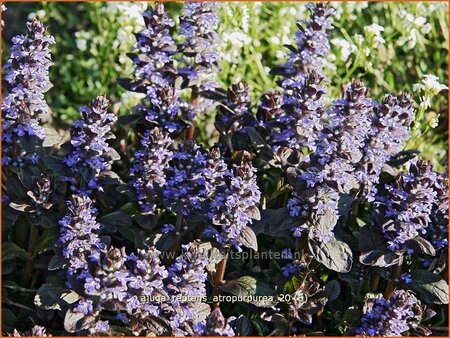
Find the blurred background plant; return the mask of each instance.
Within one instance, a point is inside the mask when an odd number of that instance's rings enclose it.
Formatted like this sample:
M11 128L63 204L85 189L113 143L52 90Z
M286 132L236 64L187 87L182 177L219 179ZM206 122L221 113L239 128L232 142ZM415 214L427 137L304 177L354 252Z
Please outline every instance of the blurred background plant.
M389 2L347 2L334 5L338 12L331 38L332 50L326 64L326 70L332 82L329 87L332 95L339 97L342 85L355 76L361 78L372 91L373 97L380 98L386 92L408 91L414 94L417 112L414 133L408 145L421 151L425 158L432 161L438 170L444 170L446 165L448 130L448 102L446 89L448 74L448 4L444 2L393 3ZM139 14L148 6L146 2L112 3L9 3L8 11L4 13L6 23L3 34L3 47L7 49L11 37L18 32L28 18L35 16L43 20L57 41L52 50L55 66L51 68L51 79L56 89L48 92L48 102L58 123L69 124L77 115L77 108L99 94L107 94L113 104L114 112L125 115L138 100L135 96L124 91L117 83L117 77L127 76L132 73L132 64L126 55L135 43L134 32L144 25ZM219 32L222 63L219 81L223 86L228 86L239 80L247 81L255 105L261 95L271 89L277 88L276 79L268 73L271 67L282 62L286 54L283 50L283 45L291 43L297 20L304 17L304 3L284 2L230 2L222 6ZM214 142L212 123L215 114L199 117L198 123L205 132L199 135L199 141L203 143ZM176 13L181 4L170 3L171 13Z

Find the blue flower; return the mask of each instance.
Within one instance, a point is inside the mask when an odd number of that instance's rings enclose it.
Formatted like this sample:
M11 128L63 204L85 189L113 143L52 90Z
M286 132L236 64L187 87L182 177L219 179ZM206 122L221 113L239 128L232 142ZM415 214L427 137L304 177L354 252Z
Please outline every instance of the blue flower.
M205 87L218 86L215 82L214 77L215 70L219 68L218 60L219 58L215 50L217 35L215 31L219 22L219 18L217 14L218 4L211 2L187 2L180 17L179 34L185 37L184 41L180 46L180 50L183 54L182 62L183 66L178 69L179 74L186 77L197 85L202 90L204 85Z
M71 141L72 149L70 154L64 158L64 163L70 168L73 177L77 183L71 187L74 192L84 194L88 194L92 191L102 189L98 183L98 179L101 173L110 170L110 165L111 157L110 153L111 149L106 141L115 138L111 131L112 126L118 118L113 114L106 112L110 102L103 96L99 96L92 101L90 107L85 106L80 108L81 119L74 122L71 132Z
M166 133L158 128L145 131L141 144L141 149L135 152L133 165L130 171L130 183L136 191L137 198L140 205L141 209L144 214L153 214L157 206L160 202L161 196L160 190L166 185L165 171L168 166L168 162L172 158L173 152L169 150L172 140Z
M361 319L361 324L356 330L356 335L373 336L401 336L406 332L416 327L424 320L429 318L435 314L433 312L425 313L425 308L415 296L411 292L403 290L396 290L390 299L369 297L365 300L364 313ZM428 318L422 318L426 316Z
M7 92L2 101L2 166L21 166L29 162L36 164L38 159L34 153L30 153L24 149L17 149L19 139L29 136L37 137L41 142L45 137L44 131L38 124L49 110L43 94L52 87L49 79L48 70L51 65L50 45L55 43L53 36L46 35L46 29L40 21L35 19L27 23L28 35L20 35L13 37L9 57L3 68L3 78Z

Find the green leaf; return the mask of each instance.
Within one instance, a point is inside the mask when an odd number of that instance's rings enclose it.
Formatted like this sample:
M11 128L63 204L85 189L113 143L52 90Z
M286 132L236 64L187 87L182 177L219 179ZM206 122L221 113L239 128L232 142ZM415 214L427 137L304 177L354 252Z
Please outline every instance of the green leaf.
M257 252L258 248L258 245L256 236L253 230L249 227L245 227L242 231L239 238L239 242L245 246L245 247L250 248Z
M248 135L253 146L256 152L262 160L267 162L271 160L273 158L273 154L272 150L258 132L253 128L249 128L248 131Z
M107 172L102 172L99 177L101 184L110 185L117 185L125 183L123 182L118 174L112 171L105 171Z
M313 218L312 223L319 229L320 233L331 233L337 223L338 217L334 212L329 209L327 209L324 214Z
M122 211L115 211L113 212L108 214L98 219L98 222L102 224L104 227L105 231L110 232L114 232L121 228L126 227L130 227L132 223L132 218L127 214Z
M377 231L370 225L364 225L359 231L358 236L359 246L359 250L363 252L367 252L376 249L380 247L386 247L386 242L382 235Z
M53 244L59 233L59 231L58 227L54 227L52 228L48 228L44 229L42 233L39 237L39 241L36 247L35 251L35 255L38 255L49 251L53 249Z
M373 250L361 254L359 259L362 264L367 265L381 267L388 267L398 263L401 256L397 253L393 252L386 248L381 248Z
M244 315L240 315L239 317L230 323L230 324L233 328L236 334L236 336L249 336L252 332L252 327L251 322L248 318L248 317Z
M258 318L256 318L251 321L253 326L257 332L257 335L260 336L267 336L270 331L268 325L262 320Z
M412 239L406 241L405 243L407 247L414 249L415 252L432 256L436 256L436 251L431 243L425 239L419 236Z
M46 310L61 310L71 304L75 303L79 299L79 295L73 291L57 285L46 283L41 286L38 291L34 299L35 305Z
M72 309L70 309L65 313L64 323L64 327L67 332L73 333L92 327L96 321L96 317L91 315L86 315L80 312L76 312Z
M44 147L51 147L56 145L60 145L63 140L63 136L54 128L48 125L46 125L45 127L44 125L45 138L43 144Z
M59 254L55 254L51 259L48 265L48 270L53 271L53 270L57 270L63 268L66 262L66 260L63 256Z
M345 214L349 211L350 211L354 198L352 195L346 194L340 194L340 195L338 203L338 215L341 216Z
M17 259L22 260L27 260L28 256L28 253L13 242L7 242L2 244L2 262L5 263L13 260L17 258Z
M352 325L352 326L358 324L360 321L361 317L361 313L360 309L356 306L353 306L346 310L343 316L342 320L345 324Z
M340 285L338 281L336 280L329 280L325 286L325 290L327 295L328 301L330 302L337 299L341 291Z
M391 158L387 163L390 165L394 167L399 167L417 156L420 152L420 151L413 149L408 149L410 150L405 150L400 152L396 155Z
M258 281L254 278L250 276L244 276L235 280L227 281L227 283L219 288L223 291L231 294L241 298L243 302L250 303L253 305L261 307L269 307L274 306L277 302L275 298L275 291L270 288L262 283Z
M343 273L350 271L352 264L353 259L351 250L349 246L345 243L337 239L334 239L326 243L323 243L310 239L308 244L311 252L314 258L321 263L331 270Z
M11 332L15 329L16 325L16 320L17 318L13 311L9 309L3 307L1 313L2 311L2 331L5 332Z
M266 209L261 211L261 220L257 221L254 221L251 227L256 235L263 234L275 237L285 237L290 235L291 230L298 222L297 220L290 216L288 208L281 208L279 209Z
M433 272L425 270L413 270L411 274L413 282L409 284L405 284L404 286L409 288L413 291L417 293L418 298L425 303L438 304L448 304L449 299L448 294L448 285L446 281L439 275L433 273Z

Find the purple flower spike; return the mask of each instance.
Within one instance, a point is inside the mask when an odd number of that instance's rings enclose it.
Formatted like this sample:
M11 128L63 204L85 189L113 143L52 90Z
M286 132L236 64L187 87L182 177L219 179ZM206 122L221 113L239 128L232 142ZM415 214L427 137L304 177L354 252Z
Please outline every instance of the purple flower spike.
M366 336L402 336L406 332L410 330L415 329L419 326L421 322L434 316L435 312L422 306L420 302L411 292L403 290L396 290L389 301L382 297L375 297L375 295L370 295L366 300L363 311L364 313L362 318L360 327L356 329L356 334ZM421 333L427 335L431 334L427 328L423 327Z
M215 50L215 46L217 39L217 34L215 31L219 22L219 18L217 12L219 5L213 2L188 2L183 10L180 19L179 34L186 38L180 47L184 57L182 61L186 66L179 68L179 74L183 76L189 81L196 84L199 89L217 87L214 78L215 71L219 69L218 56Z
M130 170L131 184L136 192L138 201L144 214L153 214L160 200L161 196L160 190L165 186L166 182L165 171L172 156L173 152L169 150L172 141L165 132L157 128L145 132L143 139L141 141L141 149L135 152L135 158L133 166Z
M78 184L71 188L78 193L89 193L94 190L101 190L98 181L99 176L110 169L111 154L112 148L109 147L107 140L115 138L111 131L112 126L118 118L113 114L106 112L110 102L103 96L98 96L89 107L85 106L80 108L81 119L74 122L71 133L71 138L72 152L64 160L65 164L69 167L72 172L74 177Z
M51 65L50 45L55 43L53 36L45 35L46 29L40 21L35 19L27 23L28 35L18 35L13 38L9 58L3 68L3 75L4 85L8 93L2 100L2 166L20 166L24 163L29 162L38 155L33 153L29 154L24 150L16 149L18 140L24 137L33 136L44 141L45 134L39 123L49 111L44 95L52 86L49 80L48 70Z

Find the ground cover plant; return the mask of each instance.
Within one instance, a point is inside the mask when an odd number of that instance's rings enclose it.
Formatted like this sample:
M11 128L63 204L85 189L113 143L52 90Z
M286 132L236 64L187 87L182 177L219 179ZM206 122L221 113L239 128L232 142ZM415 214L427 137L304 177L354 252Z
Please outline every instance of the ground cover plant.
M230 4L197 2L181 4L142 4L142 26L130 33L136 39L127 52L132 67L117 71L117 83L137 101L129 110L117 115L108 92L99 92L78 109L78 115L65 134L46 101L49 92L58 91L49 79L52 46L59 44L39 19L29 20L23 33L13 37L3 66L2 121L2 332L11 335L161 335L165 336L336 335L391 336L448 334L448 179L414 148L427 138L424 132L439 124L437 115L427 116L433 100L446 103L444 80L427 73L414 87L418 102L407 92L381 92L396 82L388 77L376 79L381 70L356 53L352 74L366 65L376 96L361 78L348 78L341 88L327 70L331 52L330 37L343 12L339 3L306 3L291 43L279 50L286 55L270 69L271 85L259 86L231 80L226 87L221 69L226 54L221 44L221 19ZM372 26L367 34L380 43L382 26ZM401 36L406 44L421 41L418 32L413 39ZM213 120L214 141L206 136ZM441 65L447 62L446 55L438 56ZM243 81L252 72L241 71ZM441 170L448 163L438 160Z

